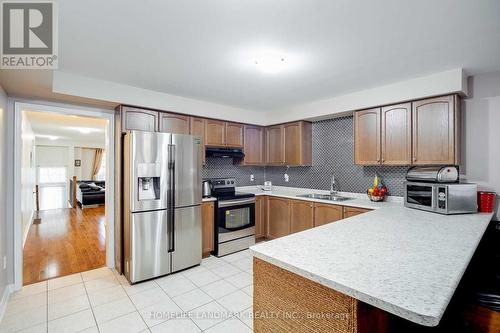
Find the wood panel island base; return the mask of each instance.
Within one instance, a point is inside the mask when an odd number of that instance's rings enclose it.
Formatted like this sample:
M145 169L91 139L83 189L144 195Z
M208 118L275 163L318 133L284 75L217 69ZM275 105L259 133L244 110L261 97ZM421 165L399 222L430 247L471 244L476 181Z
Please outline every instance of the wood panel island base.
M254 279L254 296L253 300L254 318L254 332L258 333L265 332L326 332L342 333L387 332L388 313L341 293L262 260L254 257L253 261Z

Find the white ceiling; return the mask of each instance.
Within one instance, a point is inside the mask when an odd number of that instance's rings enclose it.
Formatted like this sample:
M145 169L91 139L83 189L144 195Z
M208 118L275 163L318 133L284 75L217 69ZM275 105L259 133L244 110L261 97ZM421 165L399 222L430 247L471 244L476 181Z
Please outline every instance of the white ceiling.
M103 119L87 117L68 115L46 112L28 111L24 111L26 116L29 121L35 136L39 142L48 142L56 145L69 142L86 147L97 146L105 146L105 129L108 122ZM56 140L50 140L50 137L56 137ZM83 130L89 133L83 133L79 130Z
M334 1L266 0L239 1L229 0L197 1L193 0L173 1L74 0L59 2L59 66L61 71L161 92L255 110L267 111L282 110L295 105L456 68L464 68L469 75L500 70L500 0L471 0L383 0L379 1L345 0ZM1 71L0 82L9 93L24 95L34 94L43 95L51 86L51 75L17 71ZM254 52L262 49L281 49L290 67L282 73L266 74L259 72L251 59Z

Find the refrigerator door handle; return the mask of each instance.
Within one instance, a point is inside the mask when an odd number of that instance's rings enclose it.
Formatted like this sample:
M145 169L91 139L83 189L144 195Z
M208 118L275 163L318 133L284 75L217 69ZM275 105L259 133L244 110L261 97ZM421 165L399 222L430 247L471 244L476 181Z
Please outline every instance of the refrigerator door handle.
M168 163L168 167L170 180L169 199L168 206L169 204L168 219L168 226L169 240L168 244L169 244L168 252L175 252L175 191L175 145L168 145L168 152L169 156Z

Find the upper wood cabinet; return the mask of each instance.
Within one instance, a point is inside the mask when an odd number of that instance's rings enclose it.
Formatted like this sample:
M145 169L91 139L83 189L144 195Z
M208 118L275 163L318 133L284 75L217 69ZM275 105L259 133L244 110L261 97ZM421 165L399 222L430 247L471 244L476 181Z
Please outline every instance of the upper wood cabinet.
M458 97L454 95L417 101L412 103L412 112L413 130L412 139L413 145L412 164L417 165L422 165L459 164L459 132L460 130Z
M314 203L310 201L298 200L290 200L290 232L293 233L298 232L312 228L314 225Z
M366 209L354 207L350 207L344 206L343 209L343 218L347 218L361 214L371 211L370 209Z
M190 127L189 116L182 115L173 113L159 112L159 132L171 133L180 134L190 134Z
M131 107L125 106L119 106L118 109L121 113L121 129L124 134L128 130L138 130L154 132L158 130L158 112L154 111Z
M207 121L203 118L194 117L190 117L189 122L190 123L190 127L189 134L192 135L200 137L202 141L200 153L200 159L204 165L205 161L205 121Z
M209 146L224 147L243 147L244 135L243 124L222 121L210 119L205 119L205 145Z
M314 226L318 226L326 224L337 221L343 219L343 207L337 205L318 203L314 203Z
M354 163L361 165L377 165L381 163L380 132L381 127L380 124L380 108L366 110L354 112Z
M266 215L267 197L265 196L256 196L255 213L255 238L257 239L266 237L267 224L266 223Z
M225 146L225 122L217 120L209 119L205 119L205 146Z
M265 151L264 142L264 129L263 127L248 125L244 125L244 146L244 150L245 156L241 164L248 165L261 165L265 164L264 151Z
M244 128L243 124L227 122L225 124L225 131L226 129L225 138L225 145L229 147L243 147L244 143Z
M300 121L286 124L266 127L265 133L266 159L266 164L271 165L308 166L312 164L312 123L304 121Z
M270 126L265 128L265 138L266 164L271 165L283 165L285 160L284 155L284 131L282 125L277 125L275 126Z
M354 112L354 156L355 164L364 165L428 165L459 164L460 139L459 135L460 129L460 116L458 95L453 95L416 101L411 103L407 103Z
M411 165L411 103L405 103L381 108L381 164L386 165Z
M271 239L281 237L290 234L290 200L282 198L274 197L267 197L267 232L266 237Z
M306 166L312 164L312 125L310 122L300 121L283 125L284 147L284 164L291 166Z

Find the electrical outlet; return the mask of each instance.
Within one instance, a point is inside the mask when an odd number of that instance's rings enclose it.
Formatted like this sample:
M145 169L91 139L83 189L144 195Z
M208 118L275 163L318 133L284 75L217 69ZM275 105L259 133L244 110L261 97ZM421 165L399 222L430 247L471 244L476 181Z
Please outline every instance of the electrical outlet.
M255 181L255 178L253 174L251 174L250 177L250 181L253 182Z
M3 269L5 270L7 267L7 260L6 256L3 256Z
M285 173L284 176L284 180L285 182L289 182L289 175Z

